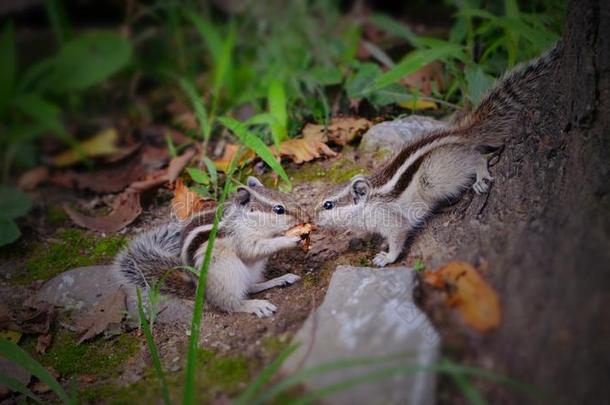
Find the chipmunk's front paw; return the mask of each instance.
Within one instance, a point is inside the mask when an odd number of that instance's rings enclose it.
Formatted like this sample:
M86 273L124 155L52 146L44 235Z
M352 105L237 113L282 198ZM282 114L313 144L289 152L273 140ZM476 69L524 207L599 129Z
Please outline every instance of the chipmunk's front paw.
M375 265L379 267L383 267L393 262L395 260L391 260L391 258L387 252L380 252L372 260Z
M252 299L254 300L246 300L243 304L241 313L242 312L250 313L254 314L260 318L265 317L271 316L278 308L270 302L266 300Z

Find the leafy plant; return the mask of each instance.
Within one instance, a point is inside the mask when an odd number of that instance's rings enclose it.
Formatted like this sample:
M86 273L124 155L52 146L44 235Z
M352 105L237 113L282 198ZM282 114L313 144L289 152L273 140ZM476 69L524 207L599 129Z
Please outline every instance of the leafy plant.
M21 233L15 222L15 219L25 214L31 208L32 202L28 195L13 187L4 186L0 185L0 247L13 242L19 238Z
M69 404L76 403L75 398L70 398L62 387L52 375L39 363L26 352L16 344L10 341L4 339L0 339L0 356L19 365L32 375L33 375L48 386L59 398L65 404ZM15 391L23 394L37 402L42 401L26 387L14 379L4 374L0 371L0 382Z

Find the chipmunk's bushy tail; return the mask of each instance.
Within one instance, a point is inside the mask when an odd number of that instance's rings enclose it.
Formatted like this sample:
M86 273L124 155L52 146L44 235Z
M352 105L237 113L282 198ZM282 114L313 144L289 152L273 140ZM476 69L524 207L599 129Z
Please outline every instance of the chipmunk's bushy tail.
M469 138L475 138L477 143L493 147L497 147L503 144L511 129L525 107L530 106L533 99L538 92L541 86L548 83L544 78L553 72L561 53L562 43L558 42L555 46L536 59L524 64L520 65L506 73L487 94L476 108L456 123L455 131Z
M170 223L153 229L140 235L129 244L116 258L114 262L115 273L127 285L135 286L145 290L159 284L160 292L185 298L194 298L197 282L197 277L187 270L179 268L182 264L180 257L181 226L176 223Z

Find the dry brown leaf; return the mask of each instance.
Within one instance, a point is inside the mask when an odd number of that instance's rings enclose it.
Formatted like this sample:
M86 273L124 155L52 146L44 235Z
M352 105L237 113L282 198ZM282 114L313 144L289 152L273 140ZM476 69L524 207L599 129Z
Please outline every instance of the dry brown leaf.
M71 165L82 161L84 157L79 153L81 152L87 157L98 157L111 155L121 151L116 145L118 138L118 134L115 128L108 128L98 133L92 137L80 143L80 149L72 148L52 158L51 163L56 166L62 167Z
M215 204L212 200L205 200L198 194L192 191L185 185L181 179L177 179L171 206L172 206L172 211L179 220L184 220L190 217L191 215Z
M303 137L285 141L280 144L280 155L288 157L298 164L318 158L324 155L333 157L338 155L325 144L327 138L324 132L324 127L320 125L307 124L302 132Z
M86 340L94 337L105 331L111 325L121 324L126 308L126 294L120 289L108 296L89 311L77 319L76 327L83 332L76 344L79 344Z
M218 171L227 172L232 160L236 153L240 150L241 146L237 144L227 143L224 149L223 156L216 160L213 161ZM246 151L240 158L239 164L241 165L251 159L255 156L254 152L250 151Z
M43 166L39 166L29 170L22 175L21 176L18 181L18 187L25 191L29 191L33 190L49 178L49 171L47 167Z
M418 89L421 94L426 96L430 96L434 88L440 91L444 90L445 87L443 71L443 66L441 62L436 61L424 66L415 72L401 79L400 82L404 85L411 88Z
M37 353L42 354L46 353L46 351L51 344L53 339L53 337L51 333L46 333L48 334L39 335L37 339L36 350Z
M496 292L480 275L473 266L464 262L451 262L435 272L426 271L424 277L425 282L437 288L443 288L447 294L446 304L458 310L466 324L482 334L498 327L501 321L501 310L499 300Z
M327 135L328 140L340 145L345 145L361 135L372 126L372 122L364 118L358 117L334 117L328 125L326 136Z
M124 192L116 196L114 200L111 212L105 216L89 216L79 212L67 205L64 205L64 209L73 222L80 226L101 232L115 232L125 227L138 217L142 211L140 203L140 194L129 189Z
M68 188L85 189L100 193L115 193L120 192L145 175L146 170L139 159L132 159L91 172L80 173L75 171L66 171L54 174L51 178L51 182L58 186Z
M195 148L188 148L183 154L172 159L169 164L168 169L168 180L171 182L175 181L182 171L188 164L197 152Z

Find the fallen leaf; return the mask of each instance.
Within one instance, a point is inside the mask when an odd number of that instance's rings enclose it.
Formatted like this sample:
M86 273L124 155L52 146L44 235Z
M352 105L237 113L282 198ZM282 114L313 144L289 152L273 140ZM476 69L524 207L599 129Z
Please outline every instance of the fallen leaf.
M441 91L445 88L443 69L442 63L438 61L435 61L424 66L415 72L401 79L400 83L410 88L419 90L420 93L429 97L434 89Z
M39 302L32 305L25 302L23 307L11 314L11 320L9 323L9 329L17 331L26 334L45 334L49 332L52 323L55 318L56 313L53 305L43 302Z
M135 220L139 216L142 211L140 203L140 194L129 189L124 192L116 196L113 202L112 209L108 215L102 216L89 216L78 211L67 205L64 205L64 209L73 222L80 226L100 232L115 232L123 228Z
M31 374L24 368L17 364L5 359L0 358L0 369L3 375L3 376L11 378L17 381L23 385L28 385L31 379ZM8 394L11 391L5 386L0 383L0 398Z
M329 141L331 141L339 145L345 145L361 135L372 126L372 122L364 118L358 117L336 117L331 119L331 121L328 126L326 134Z
M42 354L46 353L46 351L51 344L53 339L53 337L51 333L46 333L48 334L39 335L37 339L36 350L37 353Z
M132 183L126 191L133 193L141 193L150 189L161 186L169 181L166 169L161 169L149 174L143 179Z
M240 149L242 145L228 143L225 147L222 157L213 161L218 171L227 172L232 160L235 155ZM251 151L247 151L240 159L239 164L242 164L253 158L256 155Z
M77 345L104 332L110 325L118 324L122 321L126 308L126 294L119 288L115 293L108 296L102 301L96 305L88 312L77 319L77 328L84 331L77 342Z
M3 330L1 331L0 332L0 339L8 340L9 341L13 343L18 344L21 338L22 334L21 332L12 330Z
M108 128L98 133L87 140L80 143L80 149L72 148L52 158L51 163L56 166L62 167L71 165L82 161L84 157L79 153L81 152L87 157L98 157L111 155L116 153L120 150L116 145L118 138L118 134L115 128Z
M18 186L21 190L28 191L34 190L38 186L49 178L49 169L45 166L39 166L29 170L20 176L18 182Z
M398 103L400 107L411 110L434 110L438 109L438 105L434 101L421 99L422 98L418 98L413 101L409 101Z
M193 214L202 210L205 208L215 206L214 200L205 200L195 192L191 191L183 182L181 179L177 179L173 197L171 205L172 211L177 218L181 220L184 220L188 218Z
M51 178L51 182L57 186L82 190L89 190L98 193L115 193L120 192L145 175L146 170L142 164L139 158L122 162L91 172L80 173L72 170L54 174Z
M142 146L142 142L138 142L129 146L121 147L117 152L112 154L108 156L103 157L103 163L113 163L118 162L132 155L136 152L139 151Z
M466 324L482 334L498 327L501 321L501 310L497 293L480 275L473 266L464 262L451 262L435 272L426 271L423 281L437 288L444 289L447 294L446 303L450 306L456 308L461 315Z
M168 171L168 181L173 182L179 176L182 171L188 164L197 152L195 148L188 148L183 154L172 159L169 164Z
M324 127L320 125L307 124L302 132L302 138L296 138L285 141L280 144L280 155L288 157L298 164L318 158L324 155L332 157L337 156L337 153L335 152L326 145L327 136L324 132Z

